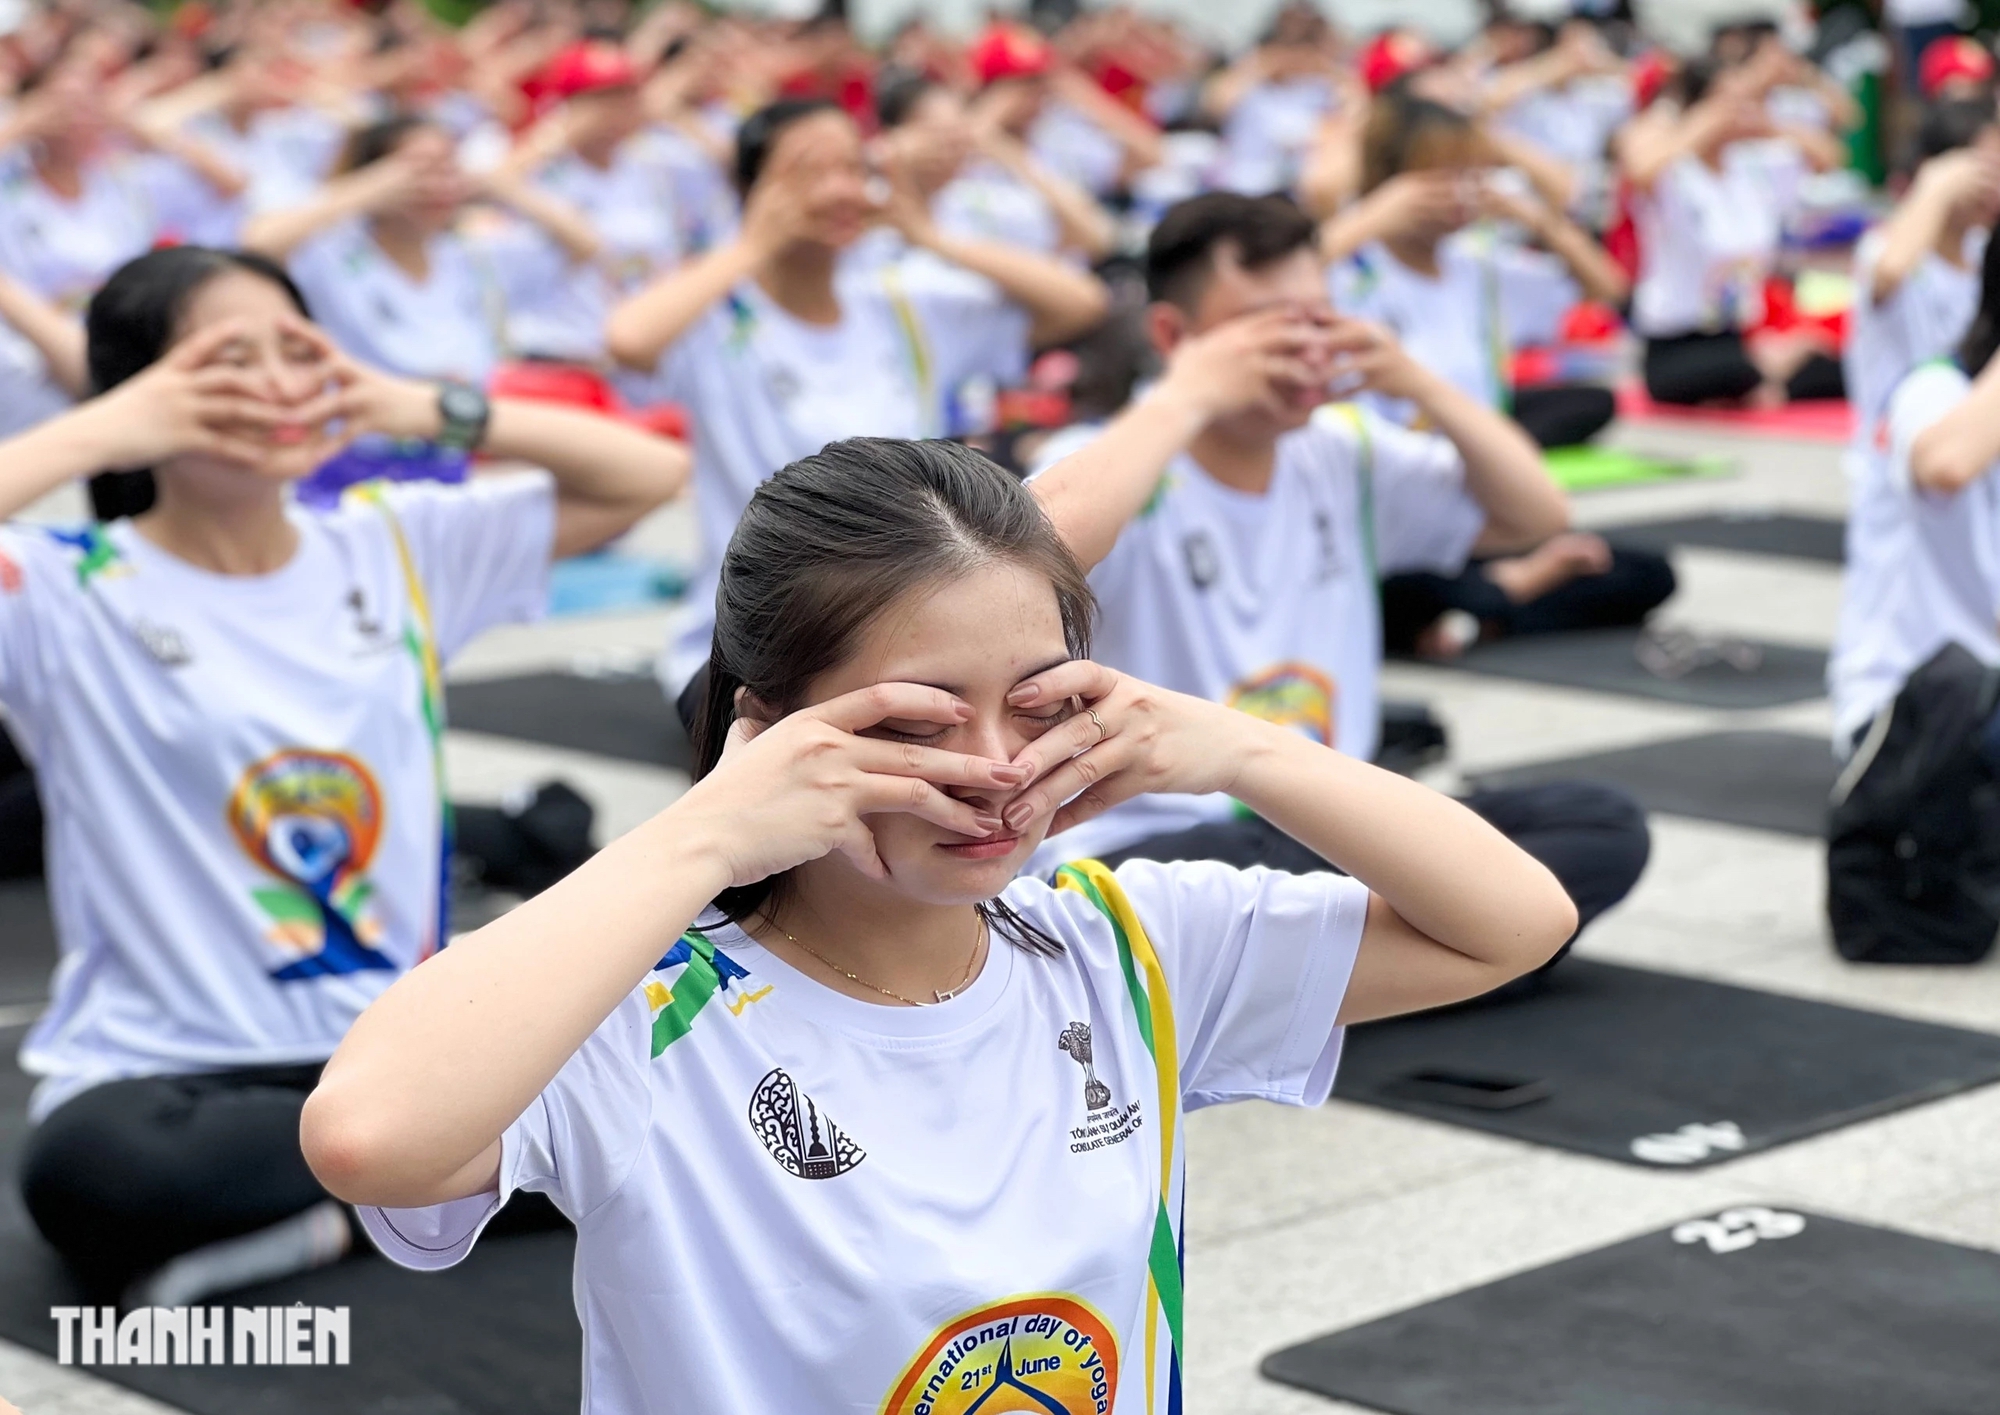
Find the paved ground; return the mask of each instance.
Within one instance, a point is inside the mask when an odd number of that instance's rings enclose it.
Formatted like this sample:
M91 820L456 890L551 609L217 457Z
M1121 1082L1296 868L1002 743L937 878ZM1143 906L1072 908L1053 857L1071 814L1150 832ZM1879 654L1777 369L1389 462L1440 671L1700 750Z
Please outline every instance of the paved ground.
M1205 1412L1319 1412L1348 1408L1262 1382L1255 1365L1270 1350L1739 1201L1776 1202L2000 1250L2000 1087L1992 1087L1696 1173L1654 1172L1555 1152L1335 1101L1315 1113L1252 1104L1199 1113L1190 1124L1188 1408ZM2000 965L1948 972L1849 967L1832 955L1821 918L1822 850L1807 840L1674 818L1656 818L1653 865L1632 899L1589 931L1580 954L2000 1033ZM1739 725L1824 733L1825 703L1738 715L1400 667L1388 674L1392 696L1428 699L1453 730L1454 757L1435 779L1448 787L1459 773ZM1725 452L1743 468L1732 480L1590 495L1577 508L1587 525L1753 505L1838 515L1846 497L1834 448L1643 429L1620 437L1645 450ZM1666 612L1669 620L1809 646L1829 643L1839 584L1832 567L1715 552L1678 553L1683 590ZM594 798L609 832L625 830L684 789L681 775L453 732L448 757L457 795L491 799L521 780L561 773ZM455 673L469 677L652 652L663 616L633 614L495 634L467 654ZM32 1415L143 1415L165 1409L0 1343L0 1388ZM647 530L655 544L685 546L686 518L669 514Z

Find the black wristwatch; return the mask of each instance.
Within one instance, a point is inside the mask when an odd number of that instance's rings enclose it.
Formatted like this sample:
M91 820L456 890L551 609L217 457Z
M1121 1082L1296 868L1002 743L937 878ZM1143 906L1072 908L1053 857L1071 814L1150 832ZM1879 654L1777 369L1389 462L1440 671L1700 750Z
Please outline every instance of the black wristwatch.
M441 429L436 440L439 445L456 451L469 452L477 449L485 438L491 411L490 401L485 393L469 384L446 380L439 384L438 401Z

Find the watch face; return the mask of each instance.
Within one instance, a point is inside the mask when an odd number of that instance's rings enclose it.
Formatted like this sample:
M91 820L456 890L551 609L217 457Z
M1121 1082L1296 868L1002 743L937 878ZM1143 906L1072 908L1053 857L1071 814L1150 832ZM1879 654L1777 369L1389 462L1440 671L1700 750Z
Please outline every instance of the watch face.
M485 415L486 401L483 395L468 387L451 385L444 387L440 393L440 408L446 418L453 423L468 424L477 422Z

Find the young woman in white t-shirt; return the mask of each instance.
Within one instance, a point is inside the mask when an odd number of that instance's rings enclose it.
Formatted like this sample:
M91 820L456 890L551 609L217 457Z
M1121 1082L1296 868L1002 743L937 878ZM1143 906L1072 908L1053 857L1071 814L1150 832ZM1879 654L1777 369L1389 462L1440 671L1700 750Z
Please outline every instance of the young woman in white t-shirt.
M336 175L309 202L263 215L247 223L244 246L285 263L326 328L351 355L395 374L484 385L506 352L506 319L510 298L526 279L548 279L545 241L554 243L577 269L560 274L583 280L602 246L593 228L575 209L520 179L496 171L475 177L460 167L451 135L430 120L406 115L383 120L353 135ZM536 230L518 239L474 239L461 229L469 210L478 202L492 202Z
M1671 93L1629 126L1619 139L1622 173L1632 188L1640 267L1633 297L1632 325L1645 342L1644 375L1649 395L1657 402L1687 405L1752 399L1767 406L1797 399L1843 397L1844 387L1838 360L1811 337L1765 334L1750 340L1765 318L1764 284L1775 267L1784 229L1806 175L1840 163L1844 146L1826 131L1782 126L1772 118L1767 99L1789 70L1783 51L1767 49L1734 69L1704 59L1686 65L1671 83Z
M633 370L659 370L662 393L688 409L693 430L703 563L661 673L670 692L683 694L707 659L715 577L737 518L757 486L780 467L849 435L942 436L958 430L957 391L975 378L1004 384L1023 375L1031 348L1066 341L1095 325L1109 305L1103 283L1052 256L946 232L909 187L897 188L885 204L873 193L861 135L849 115L827 101L784 99L750 116L739 129L735 178L746 203L741 228L731 240L663 275L615 309L605 331L611 356ZM913 250L885 261L855 249L871 226L887 219Z
M142 1277L136 1300L168 1305L339 1254L347 1234L297 1149L302 1097L354 1016L399 973L442 946L450 819L443 792L441 664L486 626L540 612L549 562L616 536L686 481L682 447L590 415L392 378L349 361L316 327L283 271L259 257L180 246L148 254L118 270L88 308L89 366L99 397L0 446L0 516L9 516L68 482L112 469L145 469L150 508L131 520L66 528L0 526L0 700L35 767L47 819L47 874L61 957L48 1007L22 1043L22 1067L38 1077L20 1179L29 1216L89 1282L111 1293ZM322 514L288 505L287 489L347 438L370 432L453 444L549 470L479 477L464 487L396 487Z
M956 444L856 438L785 468L755 493L727 552L693 789L563 882L401 980L356 1023L306 1106L302 1136L315 1170L398 1262L429 1269L456 1263L509 1194L545 1191L578 1225L576 1296L585 1336L585 1404L592 1412L1014 1409L1166 1411L1179 1375L1182 1111L1247 1097L1311 1106L1328 1094L1345 1024L1465 998L1537 965L1568 935L1575 911L1547 872L1450 799L1220 705L1157 689L1088 661L1091 591L1032 494L997 466ZM1080 869L1051 884L1015 875L1046 832L1152 790L1229 793L1265 813L1350 871L1306 876L1201 863Z

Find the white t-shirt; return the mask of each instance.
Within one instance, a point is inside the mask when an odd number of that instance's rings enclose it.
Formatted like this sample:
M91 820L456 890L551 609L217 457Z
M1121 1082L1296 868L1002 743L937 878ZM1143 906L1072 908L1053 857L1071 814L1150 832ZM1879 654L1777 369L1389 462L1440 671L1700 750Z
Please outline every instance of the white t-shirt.
M1611 136L1633 111L1631 84L1620 75L1589 76L1558 88L1538 90L1518 100L1497 117L1496 124L1502 130L1532 144L1546 154L1576 168L1586 168L1604 161Z
M1118 187L1126 160L1124 146L1083 111L1059 99L1046 104L1025 138L1033 154L1045 165L1101 198Z
M399 974L440 945L442 796L419 659L404 637L416 620L392 529L379 506L352 504L331 514L292 513L301 538L292 560L269 576L216 576L168 555L123 521L75 533L0 527L0 696L35 765L48 816L48 880L61 951L49 1006L22 1046L22 1067L42 1077L30 1110L37 1119L83 1088L116 1078L324 1060L359 1012ZM447 657L490 624L534 617L544 605L554 523L552 484L541 473L480 479L464 489L415 484L388 491L428 599L438 652Z
M1102 609L1092 657L1142 680L1240 708L1367 761L1378 745L1381 636L1377 576L1413 569L1453 574L1462 567L1486 520L1465 488L1463 462L1448 439L1408 431L1367 410L1359 413L1365 437L1345 413L1330 409L1279 441L1270 488L1260 497L1223 486L1185 454L1170 464L1157 493L1089 576ZM1140 840L1228 817L1235 807L1225 796L1158 795L1138 797L1047 842L1030 868L1115 852Z
M233 245L247 216L298 205L310 200L337 160L347 133L340 123L327 114L311 108L299 107L255 112L241 131L218 112L201 113L187 121L187 132L238 168L249 185L235 201L214 200L209 221L186 239L208 244Z
M1785 140L1738 142L1724 149L1719 171L1691 156L1681 158L1660 175L1651 192L1637 195L1633 204L1642 267L1634 294L1633 319L1636 330L1647 339L1751 328L1763 318L1763 282L1779 249L1784 223L1794 206L1808 166L1796 147Z
M932 200L932 211L941 231L964 238L994 241L1041 253L1054 253L1062 244L1061 226L1045 198L1033 188L995 164L978 161L939 190Z
M360 219L333 226L294 251L288 265L315 318L342 349L365 362L404 376L431 379L448 378L483 386L504 353L506 312L516 287L544 270L531 237L516 246L501 235L472 241L447 231L428 243L428 278L419 284L383 254Z
M1559 257L1500 239L1490 227L1474 227L1448 235L1437 247L1438 276L1431 278L1403 264L1380 243L1372 243L1330 271L1330 294L1339 311L1387 325L1416 360L1451 384L1491 407L1502 407L1511 385L1510 361L1516 347L1554 340L1565 314L1580 299L1580 289ZM1369 400L1390 418L1409 426L1416 418L1415 406L1401 400L1375 399Z
M900 260L875 260L844 269L837 285L843 316L836 326L809 325L780 308L754 281L746 281L700 318L665 356L660 387L689 411L694 445L694 487L704 555L679 626L661 665L662 682L676 695L707 661L721 558L738 520L758 486L783 466L819 451L829 442L855 436L918 438L941 436L949 425L949 395L977 373L1005 382L1022 376L1028 351L1029 317L986 281L966 278L964 272L923 274L923 266Z
M559 156L537 175L536 185L575 209L589 222L603 243L599 259L589 267L576 266L551 236L531 233L542 268L536 278L514 282L521 287L507 310L510 344L525 354L598 365L604 358L604 327L614 301L678 261L683 249L683 231L675 197L676 169L672 154L658 134L646 131L622 145L602 171L572 153Z
M1866 297L1884 240L1879 229L1862 240L1855 258L1856 300L1844 356L1849 399L1856 411L1856 436L1845 460L1850 486L1841 613L1828 669L1830 690L1856 728L1873 713L1861 705L1875 696L1867 625L1896 590L1890 582L1900 571L1902 540L1909 532L1909 496L1891 468L1888 410L1892 393L1915 368L1954 351L1976 311L1985 232L1970 234L1965 248L1969 267L1962 269L1929 252L1889 298L1877 305ZM1838 735L1851 742L1851 730Z
M1947 642L1957 642L1989 665L2000 665L2000 480L1990 470L1955 496L1916 490L1909 476L1909 452L1916 437L1964 399L1971 382L1953 363L1933 362L1911 372L1891 397L1887 422L1890 489L1900 500L1906 530L1883 547L1876 581L1881 590L1870 603L1850 596L1845 602L1829 676L1834 709L1836 749L1845 754L1859 730L1897 694L1910 674Z
M1338 106L1331 82L1320 76L1302 76L1284 82L1264 82L1246 91L1222 124L1221 136L1227 152L1222 184L1226 190L1255 195L1289 190L1296 182L1322 122Z
M979 978L959 997L924 1009L879 1007L826 990L728 927L713 930L713 973L680 948L606 1019L502 1138L499 1192L420 1210L360 1210L365 1227L394 1261L427 1270L458 1263L503 1201L519 1188L548 1194L578 1226L574 1291L585 1342L584 1408L596 1415L733 1412L1042 1410L1150 1415L1168 1410L1165 1322L1152 1380L1145 1369L1148 1254L1167 1170L1177 1218L1182 1165L1177 1134L1167 1169L1158 1081L1107 920L1080 895L1021 878L1003 898L1065 947L1046 958L996 940ZM1366 921L1367 889L1343 877L1134 861L1117 875L1156 949L1169 987L1186 1109L1246 1098L1315 1106L1328 1095L1343 1035L1335 1023ZM1004 1372L1013 1387L987 1399Z

